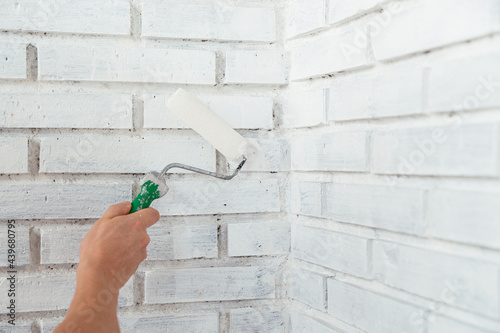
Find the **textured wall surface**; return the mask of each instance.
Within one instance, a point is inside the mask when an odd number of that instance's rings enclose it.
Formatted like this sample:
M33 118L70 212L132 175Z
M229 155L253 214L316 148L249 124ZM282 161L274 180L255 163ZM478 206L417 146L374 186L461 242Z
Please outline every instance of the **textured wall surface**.
M292 332L446 332L500 332L500 260L499 167L500 47L500 2L495 0L467 1L294 0L289 5L286 46L291 58L291 81L286 93L283 119L291 145L291 244L289 296L292 300L291 311Z
M256 148L243 172L233 181L227 182L174 169L168 177L170 192L154 205L161 213L161 220L149 230L151 238L147 259L121 291L118 309L122 332L289 332L288 301L283 281L290 247L290 225L286 218L287 178L285 173L290 169L289 143L279 131L282 108L281 96L288 81L289 63L284 46L285 1L141 1L131 0L79 1L53 0L43 1L23 0L17 2L3 1L0 5L0 215L1 222L0 261L0 332L50 332L62 319L73 295L80 240L110 204L135 198L143 174L154 170L159 171L168 163L179 162L214 171L225 172L227 162L212 146L186 127L165 108L165 101L180 87L188 89L252 142ZM7 325L7 268L6 219L15 219L17 227L17 327Z
M168 177L170 193L153 205L161 212L161 220L150 229L149 257L121 291L118 312L123 332L258 332L483 333L500 332L500 131L500 2L496 0L271 0L161 0L22 1L1 3L0 22L0 235L6 235L6 219L17 220L18 324L15 329L6 325L7 247L0 241L0 332L51 332L62 319L74 292L79 243L94 222L110 204L131 199L138 193L142 174L176 161L224 173L227 167L226 159L165 109L165 102L180 86L189 90L252 142L253 148L247 165L237 178L228 183L175 169Z

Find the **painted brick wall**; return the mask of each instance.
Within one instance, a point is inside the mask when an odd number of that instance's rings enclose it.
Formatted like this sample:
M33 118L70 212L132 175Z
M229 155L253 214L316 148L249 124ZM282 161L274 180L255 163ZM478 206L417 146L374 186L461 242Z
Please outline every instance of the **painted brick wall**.
M0 222L16 218L19 274L19 324L15 330L6 326L5 298L0 296L0 332L51 332L62 319L71 299L79 244L86 231L110 204L131 199L137 194L142 174L175 161L222 172L227 168L225 158L175 118L163 105L179 86L190 90L248 139L255 148L243 172L230 183L176 170L169 177L170 193L154 205L163 217L150 231L149 257L120 293L119 321L123 332L308 332L378 332L468 333L500 331L500 223L497 205L500 199L499 113L500 103L500 3L496 0L391 0L219 0L215 1L127 0L73 2L24 0L3 5L0 17ZM6 265L0 260L0 292L4 296ZM6 257L6 248L0 247L0 256Z
M283 124L291 146L290 198L291 238L290 269L287 282L292 332L423 332L500 332L500 240L499 117L500 97L500 2L493 0L472 1L291 0L288 10L286 48L290 50L291 74L284 105Z
M246 167L234 181L226 182L176 169L167 177L171 192L153 205L162 213L160 222L148 230L151 238L147 259L120 292L119 319L123 332L288 332L289 324L286 290L282 285L290 243L290 225L286 218L287 176L291 163L288 139L279 131L282 108L282 94L288 82L289 59L284 46L285 2L249 0L191 1L108 0L102 1L22 0L2 3L0 13L0 213L2 239L0 246L0 332L51 332L62 319L73 295L80 240L110 204L133 199L137 193L143 173L160 170L168 163L181 162L212 171L225 172L227 162L213 147L175 118L165 106L166 100L180 87L188 89L252 142L255 148ZM18 270L17 325L14 329L6 325L7 249L4 240L7 219L15 219L17 227Z

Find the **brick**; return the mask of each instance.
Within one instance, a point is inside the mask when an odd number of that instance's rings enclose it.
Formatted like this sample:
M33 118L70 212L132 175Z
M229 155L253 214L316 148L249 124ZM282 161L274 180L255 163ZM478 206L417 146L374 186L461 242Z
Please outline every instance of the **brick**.
M350 69L360 68L367 65L366 50L366 43L360 43L356 36L366 30L366 28L352 24L341 28L332 29L326 32L321 33L304 41L293 41L291 47L291 67L290 80L296 80L307 79Z
M10 319L10 318L5 319L5 324L1 324L0 327L0 332L5 333L21 333L32 332L30 323L19 323L18 319L14 320L15 326L12 325L7 323Z
M500 273L498 265L454 256L433 251L386 242L376 241L373 248L373 271L376 278L380 281L390 286L447 304L498 319L500 315L500 294L499 289Z
M286 34L288 38L290 38L305 33L310 32L325 26L325 0L295 0L290 3L289 8L289 12L287 20L287 29Z
M405 63L392 66L388 69L371 71L335 77L330 86L328 121L341 121L359 119L367 119L418 114L422 112L423 71L421 67L413 63Z
M458 112L483 108L491 108L500 106L500 92L499 88L500 74L500 68L497 61L500 55L497 44L493 44L487 48L478 47L479 51L478 54L463 56L457 59L444 61L431 67L429 74L428 103L428 109L432 112L445 112L454 111ZM461 80L456 80L458 75Z
M262 138L247 138L247 139L251 146L247 152L247 161L243 169L244 172L253 171L269 171L273 172L290 170L291 157L289 144L287 140L272 137L266 138L260 137Z
M203 3L192 5L172 2L165 3L142 3L142 37L156 37L186 39L241 41L258 41L273 42L276 38L276 14L273 8L258 8L226 6L216 3Z
M365 331L376 333L399 332L421 332L422 328L417 325L413 322L415 317L421 313L421 310L416 307L376 293L345 283L332 279L328 279L327 283L328 293L328 313L336 318L355 326Z
M500 30L500 3L495 0L481 0L472 2L467 0L447 0L439 1L425 0L416 2L410 2L398 5L396 10L383 16L386 22L372 36L372 44L375 57L380 60L398 57L404 55L431 49L446 45L471 39ZM422 22L416 26L414 22Z
M228 256L252 256L281 255L288 254L290 245L290 228L287 222L279 222L267 221L264 223L234 223L228 224L228 229L227 233L228 241Z
M0 208L0 219L52 219L75 218L99 218L111 204L131 200L131 184L73 184L6 184L0 185L0 199L3 204ZM29 206L25 205L29 202Z
M73 297L76 285L76 276L74 272L64 273L48 274L25 273L17 275L16 286L16 308L20 312L49 311L56 310L67 309ZM120 291L118 302L118 306L129 306L133 304L133 278L131 278ZM3 294L7 295L8 283L6 275L0 278L0 288ZM8 313L6 304L10 300L4 296L0 301L1 308L0 313Z
M327 184L326 194L327 200L326 216L332 220L405 233L423 235L425 231L425 191L418 189L390 186L367 185L357 184Z
M217 225L176 225L168 226L160 224L156 224L147 230L151 240L148 246L148 260L177 260L199 258L218 258L218 234Z
M129 35L130 31L130 6L128 1L124 0L109 1L105 2L93 0L68 4L68 1L51 1L48 3L42 3L32 0L22 0L15 3L6 3L0 14L0 29L4 30L21 31L32 31L55 32L109 35Z
M268 97L236 95L226 95L222 96L214 95L199 95L195 96L206 105L216 114L229 124L232 128L239 129L271 129L274 127L273 116L273 102L272 98ZM179 128L184 129L189 128L182 123L165 105L171 95L144 95L144 128Z
M291 252L293 257L302 260L316 264L346 273L358 276L365 276L368 271L368 251L370 244L369 240L326 230L297 225L292 227L292 248Z
M130 95L114 94L35 94L0 94L0 109L4 111L0 116L0 126L7 128L122 128L132 129L132 99Z
M170 189L169 193L163 198L153 203L153 207L159 210L162 215L199 215L216 214L278 212L280 211L279 192L278 181L270 179L265 180L235 180L228 182L220 180L212 181L170 181L168 185Z
M384 174L403 174L449 176L498 176L498 161L497 124L489 124L464 124L451 126L412 128L374 132L372 136L372 169L375 173Z
M298 268L292 268L290 275L292 281L287 281L289 288L289 294L291 298L319 310L324 311L326 310L326 281L324 276L305 270Z
M148 229L148 233L150 237L150 242L148 246L148 256L147 260L177 260L197 258L217 258L218 254L217 243L217 225L199 225L191 226L185 225L171 226L160 224L153 226ZM42 264L51 264L74 263L79 262L79 247L83 238L91 226L42 227L40 231L41 241L41 256L40 260Z
M316 126L325 123L326 97L327 89L317 89L306 91L302 91L295 89L291 89L288 98L284 101L283 124L286 128L295 128Z
M285 317L284 310L279 311L266 308L241 308L230 310L230 333L250 333L255 332L278 333L283 333L288 332L285 321Z
M67 80L90 81L119 82L134 82L210 84L215 84L215 53L210 51L170 49L136 48L114 48L107 45L97 45L93 46L46 44L39 47L38 52L39 72L39 80L48 80L63 81Z
M0 228L0 230L4 238L2 242L4 244L2 248L0 248L0 258L3 258L0 262L0 267L6 267L11 263L7 262L9 253L8 252L9 249L7 241L8 230L11 230L10 234L15 236L15 247L13 248L15 257L15 266L23 266L29 264L30 250L29 232L29 228L25 226L21 226L14 223L15 228L8 229L7 225L7 221L2 221Z
M202 141L175 140L169 141L165 140L137 139L126 137L114 137L88 134L84 136L66 137L41 137L40 160L40 172L45 173L145 173L155 170L159 173L167 164L176 162L195 166L204 169L215 171L215 150L208 142ZM173 169L169 172L185 172L181 169Z
M262 267L216 267L212 268L206 268L147 271L145 274L145 304L168 303L177 303L211 301L238 300L275 298L275 274L273 269Z
M291 140L292 160L292 170L311 171L346 171L359 172L367 170L367 136L365 132L342 132L338 133L331 133L298 137Z
M27 79L26 58L26 44L8 43L4 42L0 44L0 78L5 79Z
M498 214L498 202L500 202L500 193L474 192L442 189L430 192L428 205L429 209L428 217L429 229L429 234L434 237L481 246L490 247L500 249L500 245L497 236L500 232L500 218Z
M258 51L238 50L233 50L226 53L226 65L224 83L229 84L287 84L288 80L287 60L286 55L280 51L273 51L262 50Z
M217 313L198 313L196 314L184 314L156 316L149 317L149 316L134 317L130 316L119 316L120 331L124 333L147 332L166 332L171 333L194 332L219 333L219 317Z
M491 332L482 329L465 324L448 318L443 316L434 316L429 319L429 324L428 333L439 333L443 332L464 333L480 333Z
M307 333L311 332L318 333L339 333L343 331L337 329L316 320L310 317L300 313L296 311L292 311L291 316L291 323L293 332L302 333Z
M28 172L28 141L26 137L8 137L2 136L0 139L0 156L5 157L0 160L0 173L9 174L20 174Z
M370 0L350 1L346 2L341 0L326 0L329 1L329 23L331 24L339 22L344 20L350 17L358 15L376 6L382 0Z
M295 214L317 217L322 217L322 184L318 182L306 182L301 181L297 182L292 182L292 191L291 212Z

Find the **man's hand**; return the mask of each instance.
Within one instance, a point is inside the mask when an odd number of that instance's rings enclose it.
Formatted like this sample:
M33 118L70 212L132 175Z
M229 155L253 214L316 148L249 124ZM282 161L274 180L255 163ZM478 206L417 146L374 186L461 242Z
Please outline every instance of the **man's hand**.
M118 322L116 312L119 291L135 272L138 266L147 256L146 248L149 243L147 229L159 220L159 212L152 208L144 209L129 215L131 207L131 202L124 202L110 207L102 217L93 226L81 242L80 249L80 261L77 271L77 285L74 297L65 319L54 332L119 332Z
M80 261L77 272L77 281L86 284L91 280L106 287L112 287L112 291L118 293L119 289L127 282L137 269L138 265L147 257L146 248L150 240L146 229L159 220L159 212L152 208L144 209L132 214L128 215L131 208L130 202L124 202L110 207L101 219L97 221L82 241L80 248Z

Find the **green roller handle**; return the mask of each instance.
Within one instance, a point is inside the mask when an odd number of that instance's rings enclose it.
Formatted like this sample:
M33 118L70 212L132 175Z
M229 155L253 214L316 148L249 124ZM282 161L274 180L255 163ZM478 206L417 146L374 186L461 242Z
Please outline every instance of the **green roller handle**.
M149 180L148 179L141 187L140 193L137 196L131 203L132 207L129 214L133 213L146 208L150 207L150 206L154 200L160 198L161 194L158 188L160 186Z

